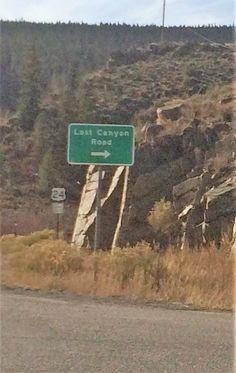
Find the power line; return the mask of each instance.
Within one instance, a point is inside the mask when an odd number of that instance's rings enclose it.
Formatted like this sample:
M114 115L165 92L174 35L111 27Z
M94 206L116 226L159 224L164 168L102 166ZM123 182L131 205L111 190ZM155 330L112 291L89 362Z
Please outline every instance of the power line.
M204 40L205 40L211 43L222 46L224 48L232 50L232 48L221 43L217 42L215 42L195 31L191 28L187 26L186 29L194 34L198 36ZM161 38L161 42L164 42L164 38L165 20L166 2L166 0L163 0L163 5L162 22Z
M215 42L204 36L198 32L194 31L192 28L188 27L186 27L187 30L198 36L204 40L205 40L213 44L219 45L227 49L233 49L229 46L227 46L221 43L217 42Z

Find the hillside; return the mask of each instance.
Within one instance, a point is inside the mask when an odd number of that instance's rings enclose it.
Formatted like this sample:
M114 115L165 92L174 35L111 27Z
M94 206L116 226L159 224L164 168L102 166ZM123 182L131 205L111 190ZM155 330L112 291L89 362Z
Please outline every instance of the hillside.
M233 121L234 102L222 106L219 101L226 96L232 95L233 67L234 48L232 44L223 45L200 43L193 40L186 42L173 42L162 45L154 43L148 45L146 41L155 41L154 33L147 33L158 29L147 28L141 30L142 42L138 43L138 33L131 33L132 29L126 28L127 35L136 35L135 44L132 40L123 46L133 46L127 50L107 49L106 53L100 48L102 59L86 71L86 64L80 68L75 64L63 64L67 54L64 50L62 60L58 59L58 50L55 45L48 56L50 61L54 58L55 65L50 62L48 66L52 67L50 78L45 78L43 86L41 77L46 65L44 59L45 55L39 53L38 45L43 45L42 38L40 43L36 42L29 54L28 61L23 70L21 82L22 88L18 91L17 106L10 110L2 110L1 126L2 202L3 232L13 231L15 220L21 233L46 227L53 227L55 218L51 212L50 199L51 187L62 186L67 189L68 200L64 217L64 227L69 239L72 232L72 226L79 198L85 181L86 167L67 166L66 157L67 127L70 122L105 123L130 123L135 125L137 147L144 142L145 134L142 129L146 122L155 123L157 119L156 110L166 104L173 104L173 100L184 100L186 106L178 120L164 119L161 124L165 126L163 134L180 135L196 114L204 128L212 121ZM27 28L34 28L38 31L32 34L40 39L44 28L46 46L50 32L53 39L53 26L46 26L40 31L39 25L15 24L4 24L10 48L17 42L20 46L23 41L22 36ZM134 179L137 168L145 173L153 168L152 164L137 163L132 172ZM16 27L23 28L16 39ZM62 30L67 25L57 25L57 31ZM164 197L172 199L169 191ZM67 27L72 28L76 29L75 24ZM221 39L225 29L221 29ZM31 97L36 97L32 105ZM111 31L107 25L108 36ZM84 29L92 30L87 25ZM119 26L123 33L125 28ZM219 30L215 28L215 36ZM95 54L98 50L92 48ZM141 153L137 153L138 160Z
M62 91L69 82L71 70L76 71L78 81L85 74L103 66L113 51L128 49L132 47L143 47L152 42L159 42L161 35L161 27L155 26L144 26L120 24L106 24L94 25L70 23L61 23L53 24L5 21L1 21L1 37L0 42L1 58L0 62L1 74L1 108L12 111L16 110L19 103L19 96L23 88L25 73L25 68L30 58L30 51L34 46L39 66L38 85L43 93L51 86L59 87ZM202 42L208 39L213 42L226 43L233 43L233 26L211 26L197 27L168 27L165 31L165 40L169 42L177 41L190 42Z
M83 104L83 97L86 97L86 101L90 103L90 109L96 117L96 120L102 123L116 122L119 123L134 121L140 110L149 108L162 106L165 102L175 98L186 98L195 94L202 94L208 92L217 85L220 86L231 83L233 79L234 69L234 55L232 47L228 46L202 44L196 43L189 43L185 44L167 44L164 46L152 44L149 48L143 49L133 49L126 53L114 53L108 62L106 68L92 74L81 84L80 93L80 100ZM80 112L84 109L81 107Z
M105 167L102 185L103 196L101 245L105 248L115 245L124 246L133 245L143 240L150 243L154 247L164 249L170 245L176 246L183 248L187 246L199 248L212 240L219 249L223 240L229 240L229 246L235 224L235 205L234 200L236 184L235 153L236 140L235 133L235 96L231 94L232 85L217 86L203 94L199 94L183 99L167 101L165 105L155 109L144 111L137 116L138 124L146 120L152 124L144 125L145 131L137 131L140 140L136 142L135 162L128 174L124 167L114 168ZM94 230L96 187L93 181L96 177L97 170L94 166L90 166L87 176L87 180L78 212L72 242L79 246L94 246Z

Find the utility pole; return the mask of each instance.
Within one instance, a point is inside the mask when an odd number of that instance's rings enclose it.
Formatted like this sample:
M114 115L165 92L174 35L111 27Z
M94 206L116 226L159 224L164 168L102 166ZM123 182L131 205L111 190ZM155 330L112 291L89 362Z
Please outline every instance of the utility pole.
M165 19L165 14L166 0L163 0L163 10L162 23L161 38L161 42L164 42L164 35Z

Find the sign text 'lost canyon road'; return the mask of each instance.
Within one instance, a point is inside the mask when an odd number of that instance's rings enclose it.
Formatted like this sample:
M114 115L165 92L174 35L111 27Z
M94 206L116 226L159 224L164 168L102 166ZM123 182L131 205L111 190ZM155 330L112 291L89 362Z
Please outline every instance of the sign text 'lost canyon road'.
M134 162L134 127L130 125L122 125L116 124L112 125L108 124L91 124L73 123L69 125L68 142L68 163L73 164L86 164L109 165L132 165Z

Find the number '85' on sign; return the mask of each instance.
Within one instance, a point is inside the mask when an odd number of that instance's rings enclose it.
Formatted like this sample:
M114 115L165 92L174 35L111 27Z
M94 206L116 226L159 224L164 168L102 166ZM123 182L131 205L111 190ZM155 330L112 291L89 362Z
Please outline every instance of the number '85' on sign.
M53 201L60 202L65 201L66 197L66 193L65 188L52 188L51 195L51 200Z

